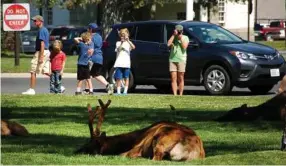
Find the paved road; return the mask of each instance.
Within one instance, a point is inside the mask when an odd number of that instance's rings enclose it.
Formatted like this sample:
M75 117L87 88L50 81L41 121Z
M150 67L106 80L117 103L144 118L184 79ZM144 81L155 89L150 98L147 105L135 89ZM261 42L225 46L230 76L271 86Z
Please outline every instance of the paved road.
M25 75L19 76L15 76L7 74L3 75L2 73L1 80L1 93L4 94L20 94L28 88L29 82L29 78ZM73 95L76 89L76 78L73 76L65 76L68 77L63 79L63 85L65 86L66 90L65 94L69 95ZM41 78L37 78L36 94L40 94L49 93L49 79L46 77L39 77ZM206 95L206 93L204 87L200 86L199 87L195 86L187 86L186 89L185 94L188 95ZM138 94L161 94L152 86L137 86L136 91L133 93ZM242 96L244 96L251 95L250 91L246 88L238 88L234 87L232 92L231 95ZM104 86L99 84L94 80L93 79L93 83L95 95L98 94L106 94ZM277 84L271 91L268 95L273 95L275 90L277 90L278 86Z

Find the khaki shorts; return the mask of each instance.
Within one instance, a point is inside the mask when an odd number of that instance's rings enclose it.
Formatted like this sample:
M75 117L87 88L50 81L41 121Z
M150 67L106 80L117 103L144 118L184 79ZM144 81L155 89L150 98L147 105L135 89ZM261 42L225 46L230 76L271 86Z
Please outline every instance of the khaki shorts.
M31 71L29 72L33 73L42 74L46 74L50 73L50 59L49 61L50 51L48 50L44 50L44 58L43 63L39 63L39 51L35 51L37 52L35 53L33 59L31 61Z
M185 72L186 64L186 62L170 62L169 64L169 68L170 72Z

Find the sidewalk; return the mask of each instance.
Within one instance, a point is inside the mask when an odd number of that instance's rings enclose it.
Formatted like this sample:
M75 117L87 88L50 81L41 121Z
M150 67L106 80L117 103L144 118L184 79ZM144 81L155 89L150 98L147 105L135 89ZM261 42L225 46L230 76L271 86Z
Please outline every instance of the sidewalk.
M30 73L1 73L1 78L30 78ZM77 73L64 73L63 78L77 78ZM36 76L38 77L36 78L47 78L47 76L40 74Z

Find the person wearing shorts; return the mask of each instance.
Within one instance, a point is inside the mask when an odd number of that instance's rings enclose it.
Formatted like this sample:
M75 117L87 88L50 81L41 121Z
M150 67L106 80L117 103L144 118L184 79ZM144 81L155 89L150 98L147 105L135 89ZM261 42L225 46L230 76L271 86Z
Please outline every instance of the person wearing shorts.
M90 71L90 75L94 78L99 82L103 84L106 88L106 90L109 95L113 94L114 89L113 88L113 84L111 84L102 76L103 62L102 49L101 51L102 43L102 36L101 38L100 34L96 33L96 31L98 28L97 24L95 23L90 23L88 26L88 32L92 34L92 39L91 39L94 45L94 49L93 54L91 58L92 64L93 64Z
M49 47L49 34L48 30L44 26L44 20L42 16L38 15L37 15L32 18L32 19L35 25L39 30L36 39L36 46L35 51L36 51L31 62L31 69L30 74L31 72L30 83L30 87L27 91L23 92L22 93L22 94L29 95L35 95L36 75L37 74L44 74L48 76L50 75L50 63L49 58L50 54Z
M89 94L93 95L93 90L92 83L90 78L89 61L93 53L94 45L92 41L91 40L91 34L88 32L86 32L82 34L81 37L74 38L75 42L77 43L79 48L80 48L80 52L77 65L77 80L78 80L77 84L77 88L75 94L76 95L80 95L82 94L81 89L83 80L86 80L88 86L90 91L89 90Z
M169 69L171 77L171 82L173 94L173 95L177 95L178 88L179 90L179 95L181 96L183 95L184 87L184 76L186 67L187 57L187 48L189 43L189 39L187 36L183 35L183 26L181 25L176 25L173 34L168 41L168 46L171 47L171 52L169 58Z
M115 71L115 76L117 87L117 95L120 95L121 93L121 89L122 81L124 81L124 89L123 94L126 95L128 90L129 82L129 76L131 64L130 55L131 50L135 49L135 45L129 40L129 32L127 28L123 28L125 29L121 29L119 33L121 41L117 41L115 50L117 53L117 57L114 65Z

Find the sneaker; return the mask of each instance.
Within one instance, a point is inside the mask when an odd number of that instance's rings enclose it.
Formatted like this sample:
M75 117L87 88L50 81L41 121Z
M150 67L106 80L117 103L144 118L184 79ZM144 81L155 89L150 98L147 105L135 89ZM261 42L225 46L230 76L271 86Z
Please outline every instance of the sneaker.
M90 90L88 89L84 89L83 92L85 94L89 94Z
M122 93L122 95L127 95L127 93Z
M114 91L114 87L113 84L109 84L106 86L106 90L109 95L112 95Z
M24 95L35 95L35 90L30 88L26 91L21 93Z
M75 95L81 95L83 93L81 92L75 92Z
M64 93L65 91L65 87L63 86L61 86L61 93Z
M91 95L93 95L93 92L89 92L88 94Z

